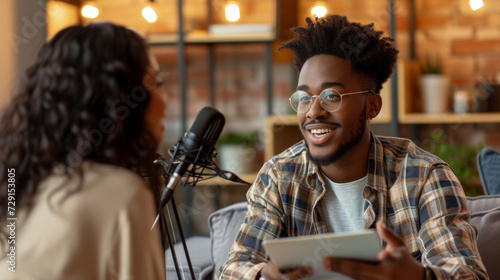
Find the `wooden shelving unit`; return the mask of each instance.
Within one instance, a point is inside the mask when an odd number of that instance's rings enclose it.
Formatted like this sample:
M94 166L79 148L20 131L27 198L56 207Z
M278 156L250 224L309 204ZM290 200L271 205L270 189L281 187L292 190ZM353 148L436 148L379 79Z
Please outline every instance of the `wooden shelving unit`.
M419 88L417 83L419 75L418 66L415 62L407 61L398 62L398 124L449 124L472 123L500 123L500 112L474 113L469 113L459 114L453 113L431 114L416 112L414 101L421 97L418 94Z
M412 113L407 113L401 115L399 119L399 123L404 124L448 124L471 123L500 123L500 113L470 113L462 114L448 113L438 114Z
M270 42L274 40L276 36L275 32L266 32L239 34L232 33L228 34L211 34L207 32L195 32L184 34L184 42L187 44L213 44L236 43L249 43ZM147 36L148 42L151 46L162 45L172 45L177 43L179 39L179 34L151 34Z

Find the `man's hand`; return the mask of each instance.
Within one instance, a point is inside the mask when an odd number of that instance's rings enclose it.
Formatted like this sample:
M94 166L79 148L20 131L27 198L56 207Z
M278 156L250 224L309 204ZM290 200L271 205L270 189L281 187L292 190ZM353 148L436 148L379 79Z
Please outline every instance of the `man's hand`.
M370 264L365 262L336 258L323 258L323 266L326 271L334 271L358 280L371 279L411 279L422 280L424 277L424 269L422 265L414 259L406 247L403 240L387 229L383 225L380 221L376 223L376 229L379 237L386 241L387 245L378 255L379 264Z
M261 271L260 276L266 280L285 280L289 279L293 280L307 277L311 277L313 274L313 270L308 267L303 267L288 271L282 273L270 260L266 265Z

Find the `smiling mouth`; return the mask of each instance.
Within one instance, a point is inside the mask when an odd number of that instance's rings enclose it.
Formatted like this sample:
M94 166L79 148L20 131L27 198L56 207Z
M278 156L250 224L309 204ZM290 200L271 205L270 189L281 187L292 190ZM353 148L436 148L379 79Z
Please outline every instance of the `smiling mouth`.
M333 131L333 129L311 129L310 131L314 136L319 137L323 136Z

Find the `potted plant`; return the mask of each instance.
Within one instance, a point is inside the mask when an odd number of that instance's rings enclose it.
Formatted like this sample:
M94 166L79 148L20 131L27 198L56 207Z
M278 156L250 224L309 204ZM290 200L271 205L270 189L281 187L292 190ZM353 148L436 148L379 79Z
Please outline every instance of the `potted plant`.
M259 167L257 157L258 159L258 152L257 145L259 141L259 131L253 131L249 133L237 133L233 132L221 135L217 142L217 148L219 167L224 170L230 171L236 174L247 174L256 172Z
M450 86L450 82L447 76L443 74L442 61L441 57L438 55L431 57L431 55L427 54L425 60L420 63L421 68L420 85L422 97L422 105L424 113L433 114L445 113L449 110L451 97Z
M466 194L469 196L473 196L483 194L479 177L476 159L479 152L483 147L483 145L469 146L456 145L448 143L443 131L439 130L435 130L429 133L428 142L424 146L427 150L440 158L451 166L462 185Z

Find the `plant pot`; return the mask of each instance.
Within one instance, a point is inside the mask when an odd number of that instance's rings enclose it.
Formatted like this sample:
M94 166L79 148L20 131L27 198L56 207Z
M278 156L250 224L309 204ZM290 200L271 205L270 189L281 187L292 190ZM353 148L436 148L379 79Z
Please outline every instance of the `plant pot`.
M257 163L257 148L243 144L224 144L218 146L217 151L218 154L219 168L223 170L230 171L238 175L247 174L256 172L258 168Z
M445 113L445 112L449 111L451 100L450 83L449 78L445 76L440 74L425 74L420 77L420 85L422 96L422 107L424 113L433 114Z

